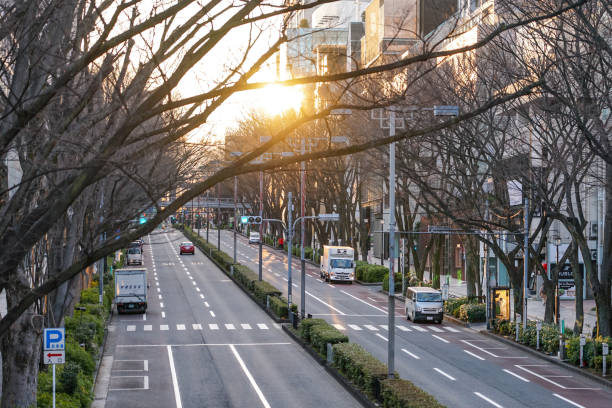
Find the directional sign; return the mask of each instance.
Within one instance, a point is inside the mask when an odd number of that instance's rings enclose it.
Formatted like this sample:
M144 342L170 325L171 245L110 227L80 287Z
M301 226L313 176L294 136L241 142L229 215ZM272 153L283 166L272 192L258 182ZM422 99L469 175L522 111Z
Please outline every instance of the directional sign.
M434 116L458 116L459 114L459 109L457 105L437 105L435 106L434 107Z
M43 360L44 358L44 364L64 364L65 362L65 350L59 350L53 351L47 350L49 351L44 351Z
M606 343L602 343L602 355L608 355L609 353L609 345Z
M43 338L44 341L43 348L45 351L50 350L65 350L65 328L45 328Z
M335 213L330 213L328 214L319 214L318 219L324 221L339 221L339 214Z

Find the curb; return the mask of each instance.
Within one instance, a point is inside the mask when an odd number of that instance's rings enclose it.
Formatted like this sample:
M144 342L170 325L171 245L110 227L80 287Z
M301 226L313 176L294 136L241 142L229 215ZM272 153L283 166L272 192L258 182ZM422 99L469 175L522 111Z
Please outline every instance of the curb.
M470 329L471 325L469 322L465 322L462 320L458 319L453 316L447 315L449 314L444 314L444 320L445 320L459 326L465 327Z
M548 362L564 368L598 383L612 390L612 383L611 381L586 371L584 371L578 367L561 361L554 357L549 356L539 351L535 350L530 347L517 343L502 336L489 332L486 330L481 330L480 333L487 336L492 337L506 344L528 353L536 356Z
M379 408L380 406L373 402L363 393L358 389L338 371L335 367L328 365L326 360L324 359L314 350L300 338L293 333L284 323L282 328L285 332L323 367L346 391L350 394L365 408Z
M365 282L357 280L355 280L353 281L361 285L366 286L381 286L382 284L382 282Z
M93 393L96 383L104 354L104 349L105 349L108 336L108 327L112 320L114 315L113 311L113 307L114 301L111 305L111 309L109 314L108 319L105 323L104 332L103 342L99 349L99 359L97 359L93 379L91 392Z

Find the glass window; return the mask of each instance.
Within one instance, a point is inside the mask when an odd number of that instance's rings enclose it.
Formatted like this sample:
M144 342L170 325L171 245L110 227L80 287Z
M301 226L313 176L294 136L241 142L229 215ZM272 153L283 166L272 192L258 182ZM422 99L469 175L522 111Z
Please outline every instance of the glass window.
M333 268L343 268L347 269L348 268L352 268L352 261L347 259L332 259L330 262L330 266Z
M418 293L417 296L417 301L422 302L440 302L442 301L441 294L439 293Z

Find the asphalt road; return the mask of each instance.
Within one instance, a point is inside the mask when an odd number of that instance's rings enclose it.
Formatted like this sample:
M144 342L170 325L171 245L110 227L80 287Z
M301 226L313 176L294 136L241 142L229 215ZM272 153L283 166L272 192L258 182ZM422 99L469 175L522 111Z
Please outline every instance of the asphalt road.
M109 379L105 407L178 407L306 407L319 408L326 405L336 407L355 407L359 405L332 377L281 330L280 325L275 323L211 262L197 250L195 255L178 255L178 244L185 238L176 232L150 234L145 246L145 266L148 271L148 310L146 314L114 315L110 328L106 351Z
M492 339L475 331L444 322L440 325L423 323L414 324L406 320L402 302L396 301L396 323L395 368L402 377L410 380L430 393L448 407L594 407L610 407L612 399L610 390L560 367ZM328 283L320 281L318 267L307 264L306 287L306 313L325 319L349 335L352 342L359 343L382 361L386 362L388 345L387 308L388 297L380 292L380 287L367 287L356 284ZM286 253L264 247L263 254L263 277L287 294L288 279ZM257 271L258 259L258 245L249 245L245 237L238 236L238 261ZM293 302L300 305L300 267L298 258L293 264L292 281ZM233 254L233 239L231 231L221 231L221 248L229 254ZM210 230L210 243L217 244L217 230ZM205 230L200 230L201 235L205 237Z

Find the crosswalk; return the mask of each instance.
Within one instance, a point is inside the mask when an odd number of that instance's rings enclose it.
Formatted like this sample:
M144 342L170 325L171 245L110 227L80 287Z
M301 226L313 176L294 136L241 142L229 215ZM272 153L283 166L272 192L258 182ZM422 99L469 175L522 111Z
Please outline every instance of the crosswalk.
M461 330L447 326L433 326L429 325L425 326L413 325L397 325L394 327L403 332L424 332L447 333L459 333ZM341 324L332 324L332 326L339 330L344 331L348 329L355 331L360 331L364 330L374 332L381 332L388 331L388 326L383 324L379 325L375 325L365 324L361 326L354 324L348 324L345 326Z
M215 323L207 324L199 324L196 323L192 324L178 324L172 325L168 324L154 325L150 324L140 325L125 325L125 331L130 332L150 332L159 329L159 331L189 331L187 330L198 331L207 330L214 331L225 330L229 331L248 330L253 330L254 328L251 324L247 323L233 324L234 323L214 324ZM282 329L281 325L277 323L267 324L263 323L259 323L254 326L259 330Z

